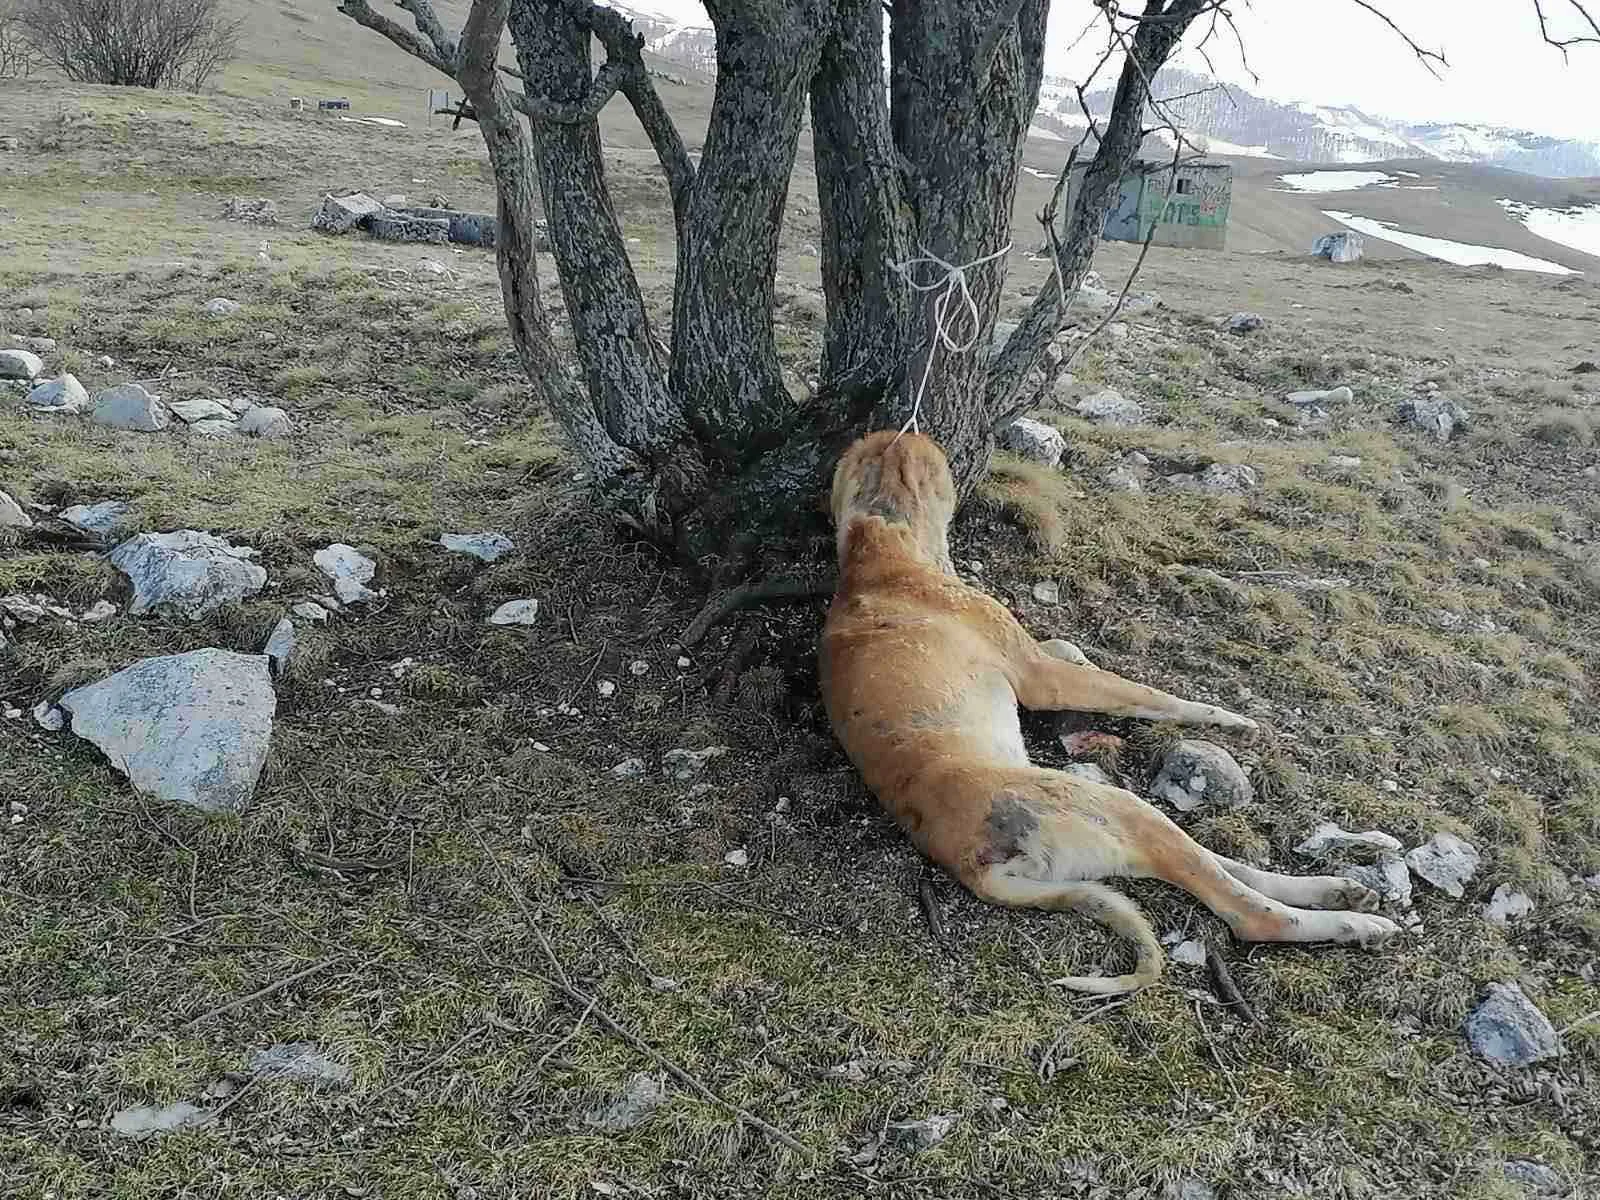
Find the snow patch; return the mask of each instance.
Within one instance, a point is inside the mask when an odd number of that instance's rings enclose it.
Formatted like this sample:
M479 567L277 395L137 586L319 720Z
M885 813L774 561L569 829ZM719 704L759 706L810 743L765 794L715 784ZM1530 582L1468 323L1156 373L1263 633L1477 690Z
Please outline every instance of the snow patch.
M1600 205L1576 206L1562 210L1536 207L1508 199L1499 199L1499 204L1534 235L1593 256L1600 257Z
M1328 171L1324 170L1280 175L1279 179L1289 186L1285 190L1301 192L1330 192L1351 191L1370 186L1391 186L1397 182L1388 173L1375 171Z
M1565 275L1580 273L1560 264L1526 255L1505 248L1481 246L1395 229L1392 223L1333 210L1322 210L1324 215L1366 235L1411 249L1428 256L1458 265L1471 266L1494 264L1505 268L1550 274Z

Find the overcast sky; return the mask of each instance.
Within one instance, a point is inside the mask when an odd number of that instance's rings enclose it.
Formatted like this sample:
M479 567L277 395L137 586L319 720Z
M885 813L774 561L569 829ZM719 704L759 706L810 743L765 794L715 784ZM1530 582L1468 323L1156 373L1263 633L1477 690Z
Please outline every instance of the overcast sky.
M1565 67L1559 51L1541 43L1531 0L1380 0L1380 5L1423 45L1443 51L1450 65L1436 81L1382 22L1349 0L1239 0L1233 7L1257 84L1241 68L1231 37L1220 39L1211 57L1219 76L1273 99L1356 106L1376 116L1495 124L1600 142L1600 46L1575 47ZM1099 54L1087 41L1069 54L1068 47L1094 11L1088 0L1052 0L1048 70L1072 76L1089 71ZM709 24L697 0L617 0L622 6L659 12L683 23ZM1544 0L1556 27L1573 28L1565 13L1569 0ZM1188 52L1181 64L1203 70L1205 64Z

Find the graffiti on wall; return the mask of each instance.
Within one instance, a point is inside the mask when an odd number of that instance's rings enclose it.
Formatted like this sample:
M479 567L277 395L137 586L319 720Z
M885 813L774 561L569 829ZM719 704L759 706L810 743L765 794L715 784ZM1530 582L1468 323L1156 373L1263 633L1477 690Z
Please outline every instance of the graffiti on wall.
M1139 237L1147 236L1152 224L1200 226L1219 228L1226 226L1231 195L1231 173L1228 169L1179 167L1175 177L1171 171L1152 172L1144 177L1141 195Z

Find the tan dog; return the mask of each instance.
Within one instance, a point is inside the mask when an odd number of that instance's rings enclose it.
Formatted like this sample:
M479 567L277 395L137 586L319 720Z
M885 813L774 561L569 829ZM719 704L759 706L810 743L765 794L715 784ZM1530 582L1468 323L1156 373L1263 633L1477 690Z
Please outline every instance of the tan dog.
M1160 977L1164 955L1148 921L1130 900L1096 880L1111 876L1154 877L1185 889L1218 915L1241 940L1382 944L1398 931L1394 922L1362 911L1376 907L1376 893L1347 878L1286 876L1262 871L1205 850L1152 805L1129 792L1029 764L1016 708L1086 711L1250 730L1255 722L1224 709L1184 700L1059 656L1065 642L1036 642L1002 604L961 582L953 572L946 535L956 500L946 458L933 440L886 430L863 437L844 454L835 470L832 499L841 575L821 640L821 685L832 728L869 787L921 850L982 898L998 904L1079 911L1133 941L1139 954L1134 972L1116 977L1071 977L1056 982L1083 991L1114 995L1144 987Z

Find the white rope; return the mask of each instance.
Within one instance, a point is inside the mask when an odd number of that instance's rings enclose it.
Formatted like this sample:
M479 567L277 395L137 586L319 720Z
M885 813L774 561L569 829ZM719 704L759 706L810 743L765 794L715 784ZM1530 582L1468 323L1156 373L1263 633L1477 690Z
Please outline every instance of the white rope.
M1013 244L1009 243L990 254L961 265L952 264L923 247L919 255L902 262L890 264L891 269L901 276L916 294L940 292L934 303L934 339L929 347L909 418L897 433L896 440L909 430L920 434L918 422L921 405L935 355L941 345L950 353L965 353L973 349L981 335L982 323L981 314L968 286L967 272L1002 258L1011 250ZM951 302L960 297L971 329L965 340L958 342L952 335L952 325L948 318ZM916 267L928 264L939 269L939 276L930 282L920 282L915 276Z

